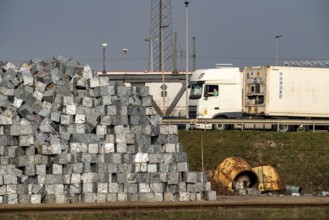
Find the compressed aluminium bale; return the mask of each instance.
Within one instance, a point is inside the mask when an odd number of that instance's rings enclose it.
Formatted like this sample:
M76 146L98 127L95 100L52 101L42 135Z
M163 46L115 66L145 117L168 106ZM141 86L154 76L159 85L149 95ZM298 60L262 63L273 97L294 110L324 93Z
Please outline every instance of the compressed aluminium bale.
M31 203L35 204L46 203L72 203L83 202L88 203L112 201L146 201L151 202L174 201L194 201L202 198L213 199L214 195L204 172L188 172L187 156L178 142L177 125L160 125L161 116L156 115L152 105L152 98L148 87L140 86L127 88L123 82L109 81L109 77L98 77L88 65L83 66L70 58L58 56L51 59L26 64L20 71L9 64L5 69L0 63L1 78L3 85L0 96L0 106L2 110L0 116L0 203Z

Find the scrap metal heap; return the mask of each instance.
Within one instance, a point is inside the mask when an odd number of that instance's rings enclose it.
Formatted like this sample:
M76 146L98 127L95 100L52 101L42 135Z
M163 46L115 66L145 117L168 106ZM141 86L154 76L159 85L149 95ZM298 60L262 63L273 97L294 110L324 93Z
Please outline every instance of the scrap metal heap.
M88 65L83 66L70 58L59 56L44 61L32 61L17 68L11 63L1 63L0 77L0 204L29 203L33 204L48 203L84 203L128 201L179 201L216 200L216 193L211 189L205 172L189 172L186 153L184 153L182 145L178 143L177 125L159 125L160 117L154 114L151 105L152 99L147 86L125 87L123 83L104 77L98 77Z
M221 188L222 192L233 193L240 195L259 195L263 192L280 192L285 191L286 187L282 179L278 173L274 165L266 164L257 166L253 168L249 165L247 161L242 158L238 157L230 157L223 160L218 166L214 172L213 176L213 180L221 185L222 189Z

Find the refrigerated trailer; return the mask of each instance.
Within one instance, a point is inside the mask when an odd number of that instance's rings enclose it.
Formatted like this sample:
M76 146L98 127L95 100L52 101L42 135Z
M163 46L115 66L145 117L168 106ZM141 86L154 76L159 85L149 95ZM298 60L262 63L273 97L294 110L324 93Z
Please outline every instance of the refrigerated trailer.
M247 67L244 69L243 112L249 115L258 115L266 117L306 118L329 118L329 69L319 68L291 67L265 66L259 67Z
M192 74L190 82L191 87L189 105L189 114L190 118L209 119L220 119L222 118L233 119L247 118L252 119L294 119L329 119L329 69L319 68L292 67L270 66L245 67L242 73L235 67L221 67L210 69L197 70ZM226 124L196 124L194 128L213 128L223 130L233 127ZM279 129L275 127L277 125L269 123L256 127L270 129L274 128L281 131L287 131L293 126L285 125L280 125ZM213 96L212 92L213 88L217 88L218 94ZM250 128L256 128L253 124Z
M329 69L325 68L288 67L282 66L259 66L257 67L245 67L243 73L243 114L253 117L258 116L262 118L293 119L329 119ZM297 126L281 125L279 130L285 132Z

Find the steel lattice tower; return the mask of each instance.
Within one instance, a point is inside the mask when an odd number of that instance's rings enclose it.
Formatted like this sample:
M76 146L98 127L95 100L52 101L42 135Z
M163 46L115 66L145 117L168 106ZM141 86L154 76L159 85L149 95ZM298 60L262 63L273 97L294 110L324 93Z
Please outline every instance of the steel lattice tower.
M163 43L164 65L164 70L171 71L173 67L173 43L172 28L171 5L171 0L151 0L151 6L150 27L150 31L148 39L149 43L149 59L148 66L150 70L158 71L162 71L161 64L162 54L161 47L161 43ZM161 27L162 29L162 33L163 39L161 39Z

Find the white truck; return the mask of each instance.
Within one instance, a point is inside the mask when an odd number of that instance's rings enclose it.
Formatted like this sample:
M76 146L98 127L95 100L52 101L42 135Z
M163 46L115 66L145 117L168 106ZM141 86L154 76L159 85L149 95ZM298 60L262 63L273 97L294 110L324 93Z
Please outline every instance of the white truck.
M208 119L217 118L240 118L242 115L242 75L238 68L227 65L218 65L217 68L211 69L202 69L194 71L190 79L189 113L189 118L203 118ZM194 124L195 128L204 129L212 129L211 123L206 125L202 124ZM222 124L213 124L214 129L223 130L228 129L228 125ZM215 89L218 93L213 93Z
M269 66L245 67L242 74L237 67L220 67L213 69L196 70L192 75L190 82L191 87L189 105L189 114L190 118L233 118L235 119L243 117L273 119L277 118L282 119L329 119L329 69L319 68L293 67ZM223 130L229 128L229 125L217 124L212 126L208 124L207 129L211 128ZM287 125L280 125L280 131L287 131L292 127ZM217 88L218 96L212 96L210 92L213 88ZM206 128L201 124L196 124L194 128ZM270 124L270 128L274 127Z

